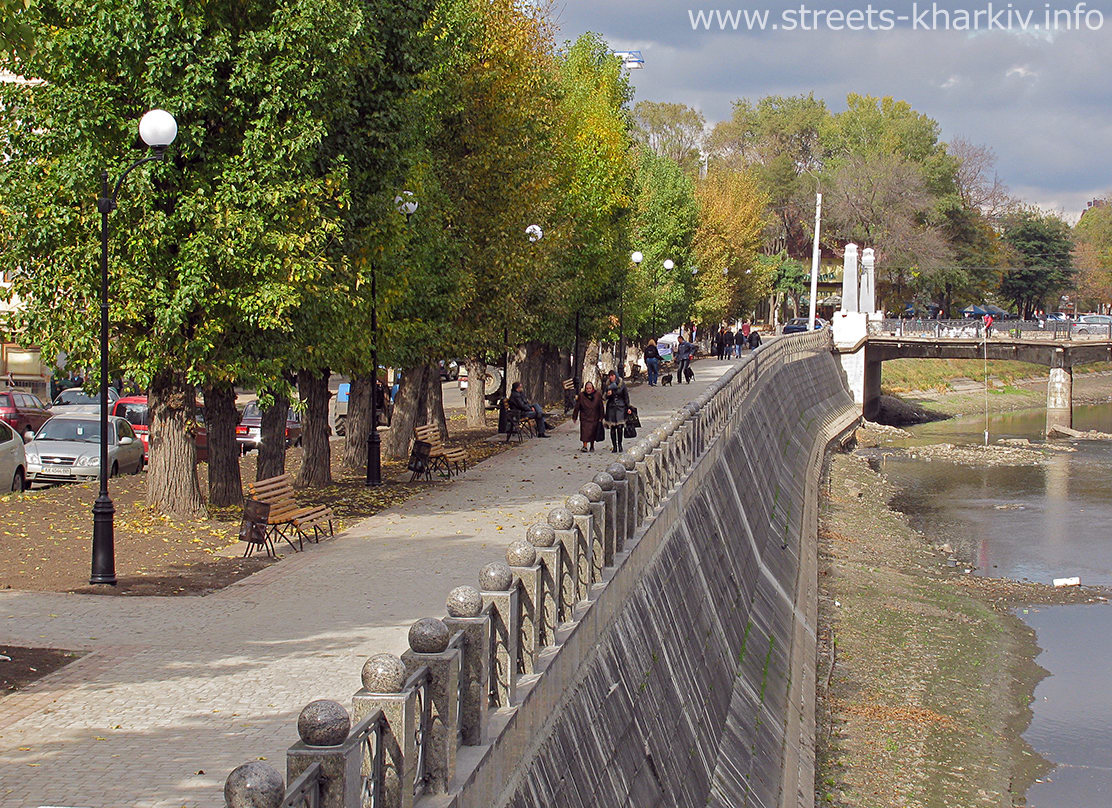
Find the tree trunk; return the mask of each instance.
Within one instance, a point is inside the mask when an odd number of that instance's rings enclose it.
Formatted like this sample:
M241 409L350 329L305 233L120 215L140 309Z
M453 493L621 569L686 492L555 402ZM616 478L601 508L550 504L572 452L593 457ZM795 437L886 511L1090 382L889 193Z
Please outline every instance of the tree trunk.
M298 373L298 383L300 396L307 406L303 422L303 461L295 482L296 486L301 488L324 487L332 484L330 464L331 463L328 418L328 409L330 394L328 387L330 372L326 369L318 373L304 370Z
M525 392L531 401L545 402L544 373L546 357L546 346L540 342L530 341L516 351L514 357L518 378L522 383Z
M239 446L234 432L238 422L238 415L235 405L235 393L233 385L229 383L214 384L204 387L204 410L208 444L208 475L210 504L217 507L236 506L243 502Z
M356 471L365 470L367 461L367 440L370 430L370 394L372 387L370 375L351 379L349 394L348 411L345 421L345 439L343 464L346 468Z
M283 474L285 470L286 444L286 426L289 408L289 399L283 395L276 394L274 404L263 412L261 420L261 441L258 453L256 480L268 479Z
M570 365L567 359L567 355L556 346L546 345L544 350L541 376L542 386L542 395L541 400L547 403L563 402L563 380L570 377Z
M601 389L601 381L602 377L598 368L598 364L600 352L600 343L595 340L589 341L585 352L581 383L581 387L590 381L597 389Z
M483 380L486 370L485 362L468 358L466 365L469 380L467 389L465 391L465 407L467 426L473 428L485 426L485 401L483 393ZM509 390L508 384L505 389Z
M419 407L424 407L423 400L425 391L428 366L422 365L404 370L394 405L391 426L382 436L382 451L385 456L401 460L408 456L413 438L413 431L417 423ZM422 408L421 417L425 414Z
M164 371L153 377L149 392L150 438L150 469L147 481L147 504L165 515L182 518L193 517L204 512L204 504L196 474L196 451L193 433L195 426L195 403L193 386L188 384L184 372Z
M443 404L443 392L438 363L433 363L428 366L427 388L426 397L426 423L436 424L442 440L447 440L448 433Z

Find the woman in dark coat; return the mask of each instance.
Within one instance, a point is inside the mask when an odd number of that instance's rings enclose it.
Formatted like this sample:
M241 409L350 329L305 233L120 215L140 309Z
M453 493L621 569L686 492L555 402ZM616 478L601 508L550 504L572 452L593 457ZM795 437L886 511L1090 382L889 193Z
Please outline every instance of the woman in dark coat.
M603 396L597 391L592 383L588 381L576 398L572 415L573 422L579 419L580 425L580 438L583 444L581 452L594 451L598 428L603 420L604 412L604 403Z
M612 452L621 452L626 418L630 411L630 405L628 389L617 377L616 372L611 370L608 375L606 386L606 407L604 425L610 429L612 445Z

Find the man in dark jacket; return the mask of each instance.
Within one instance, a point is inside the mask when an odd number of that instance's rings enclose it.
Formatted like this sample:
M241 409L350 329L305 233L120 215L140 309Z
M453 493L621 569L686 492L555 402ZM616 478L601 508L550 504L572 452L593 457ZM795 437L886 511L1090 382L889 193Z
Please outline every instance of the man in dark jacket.
M679 335L675 350L675 357L677 364L677 382L681 383L685 382L690 383L691 378L687 375L690 369L691 358L694 354L694 346L692 343L685 341L682 335Z
M529 401L524 392L520 381L513 384L509 398L509 405L510 409L527 415L535 420L537 437L548 437L545 433L545 423L543 410L539 404L535 404Z

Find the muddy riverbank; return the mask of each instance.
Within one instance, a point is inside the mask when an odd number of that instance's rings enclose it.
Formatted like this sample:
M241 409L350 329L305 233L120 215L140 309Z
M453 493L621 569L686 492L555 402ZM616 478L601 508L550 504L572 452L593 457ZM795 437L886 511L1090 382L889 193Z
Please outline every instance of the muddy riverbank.
M1027 787L1051 767L1021 737L1031 718L1030 703L1035 686L1045 672L1033 662L1038 650L1033 632L1012 611L1025 604L1093 602L1107 593L1087 588L1055 589L1046 585L974 576L967 557L951 567L953 552L912 528L907 518L889 504L898 491L857 454L841 454L830 457L830 474L820 522L820 656L817 806L1024 806ZM863 430L863 441L884 442L879 430Z

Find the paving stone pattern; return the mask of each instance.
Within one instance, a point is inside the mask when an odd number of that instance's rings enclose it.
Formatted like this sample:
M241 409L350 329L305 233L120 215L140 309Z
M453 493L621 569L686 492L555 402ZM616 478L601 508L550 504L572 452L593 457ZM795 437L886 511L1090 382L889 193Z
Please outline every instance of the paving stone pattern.
M221 805L223 783L232 768L262 758L284 772L286 748L297 740L296 717L307 703L325 697L347 705L360 686L361 666L372 653L405 651L408 627L420 617L444 615L447 592L459 584L477 585L479 569L491 561L504 561L505 546L615 459L603 443L594 454L579 453L578 425L567 422L545 440L534 439L478 465L457 478L363 522L337 537L207 597L158 598L0 592L0 642L88 651L84 657L26 690L0 699L0 806L171 807ZM694 384L631 390L646 430L657 427L729 368L731 362L698 361Z

